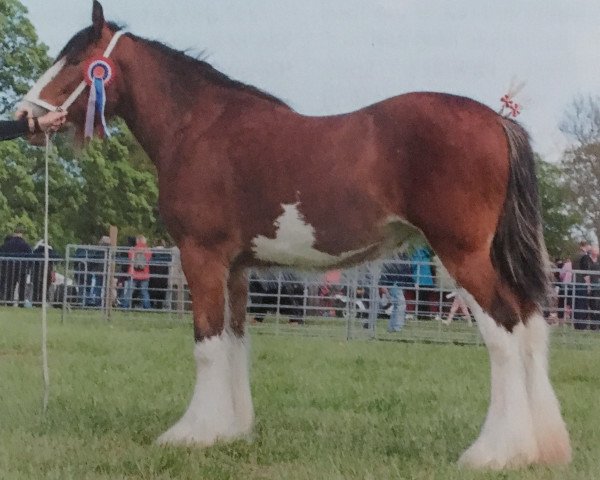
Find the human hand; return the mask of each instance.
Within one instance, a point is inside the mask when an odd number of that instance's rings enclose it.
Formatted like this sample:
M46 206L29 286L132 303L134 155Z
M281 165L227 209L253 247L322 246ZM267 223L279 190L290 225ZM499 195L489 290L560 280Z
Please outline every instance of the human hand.
M58 130L66 122L67 112L63 111L57 112L49 112L42 116L37 118L37 120L39 127L42 132L48 132L46 131L54 132Z
M20 108L15 112L14 116L15 120L20 120L26 118L32 117L33 116L31 111L25 108Z

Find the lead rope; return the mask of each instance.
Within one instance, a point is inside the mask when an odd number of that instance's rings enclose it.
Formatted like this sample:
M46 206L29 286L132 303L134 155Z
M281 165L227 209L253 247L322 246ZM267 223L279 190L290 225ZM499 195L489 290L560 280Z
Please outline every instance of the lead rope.
M44 389L43 392L43 415L46 415L48 405L50 384L48 358L47 337L47 299L48 281L49 259L48 236L49 186L49 160L51 144L50 135L47 131L45 134L45 195L44 218L44 261L42 291L42 372Z

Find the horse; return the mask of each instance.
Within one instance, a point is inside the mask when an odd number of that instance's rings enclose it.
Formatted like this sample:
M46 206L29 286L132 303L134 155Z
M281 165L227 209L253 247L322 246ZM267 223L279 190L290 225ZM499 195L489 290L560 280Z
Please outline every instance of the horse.
M251 267L289 267L322 270L351 266L393 251L416 235L423 235L465 294L489 352L491 371L491 396L488 413L478 438L460 457L459 463L475 468L511 468L534 464L563 464L571 461L570 439L547 371L548 328L541 313L549 283L532 149L527 132L516 122L469 98L434 92L406 93L346 114L318 117L301 115L275 96L226 76L207 63L159 43L122 31L118 25L105 21L102 5L94 0L91 26L75 34L27 95L21 107L37 113L68 106L69 121L81 140L90 103L81 94L90 90L81 80L89 61L100 56L110 57L112 82L105 89L105 114L122 118L155 165L158 173L160 215L179 249L193 301L196 383L189 407L179 421L158 438L158 443L210 445L246 436L252 431L254 416L249 380L247 335L245 329L247 292L246 270Z

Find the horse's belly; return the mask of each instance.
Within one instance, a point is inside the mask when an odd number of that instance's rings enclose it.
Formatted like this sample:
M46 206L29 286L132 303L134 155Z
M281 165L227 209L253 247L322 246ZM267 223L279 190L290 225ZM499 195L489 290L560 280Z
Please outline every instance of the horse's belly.
M287 241L262 237L257 237L254 242L254 257L259 261L275 265L295 267L303 269L325 269L334 268L351 264L366 260L374 256L369 253L377 248L377 244L372 245L359 249L340 253L339 255L335 255L320 251L311 244L298 241Z
M304 219L298 208L298 204L282 205L284 212L274 223L277 229L275 238L271 238L261 235L256 236L252 241L252 251L256 260L270 264L303 268L325 269L349 265L379 257L384 252L393 250L402 244L408 236L405 229L399 230L396 218L384 221L381 225L374 226L373 241L363 245L358 245L355 249L332 253L319 250L316 246L316 232L314 227Z

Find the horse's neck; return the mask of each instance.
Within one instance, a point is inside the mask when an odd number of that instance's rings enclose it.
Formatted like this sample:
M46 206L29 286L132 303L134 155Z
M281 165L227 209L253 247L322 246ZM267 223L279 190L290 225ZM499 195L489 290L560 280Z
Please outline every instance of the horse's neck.
M186 78L175 78L169 70L169 64L161 54L136 43L130 53L122 72L124 89L122 100L117 112L126 122L133 134L160 171L168 167L175 149L188 127L192 127L196 138L209 126L220 113L222 106L218 104L209 84L204 84L201 89L189 85ZM185 97L173 98L168 92L186 91L190 92ZM175 81L183 84L180 89L172 88ZM201 95L202 101L197 101Z

